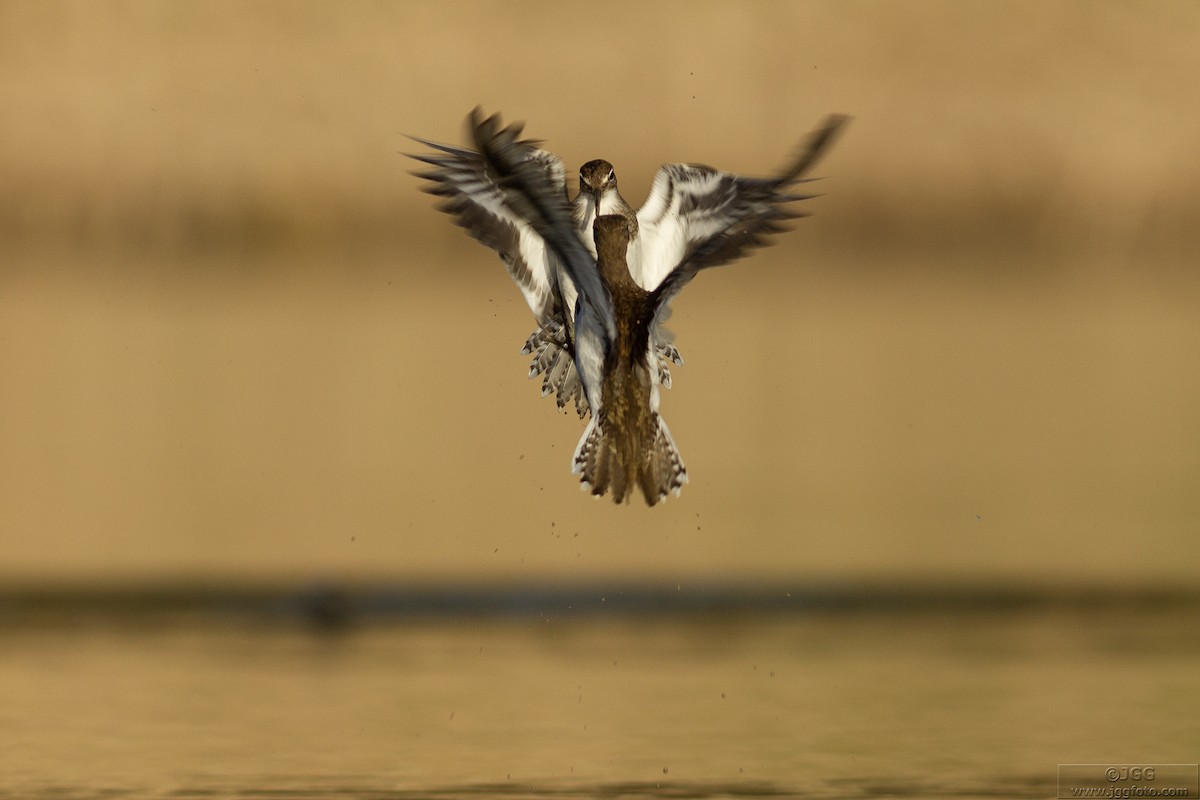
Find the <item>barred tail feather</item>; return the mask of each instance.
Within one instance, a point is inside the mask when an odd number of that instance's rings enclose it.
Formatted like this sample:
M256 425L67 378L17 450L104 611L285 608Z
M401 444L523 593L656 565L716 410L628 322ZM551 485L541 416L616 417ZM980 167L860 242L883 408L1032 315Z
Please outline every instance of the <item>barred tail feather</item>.
M688 480L686 468L664 420L656 415L658 423L654 442L650 450L647 464L643 467L640 479L643 493L649 505L666 498L669 491L677 496L681 493L682 487Z
M653 440L648 446L632 453L622 448L619 437L609 435L595 415L591 418L577 446L573 459L572 472L579 475L583 489L598 497L604 495L611 489L614 503L625 502L639 487L648 505L654 506L671 492L678 495L688 479L687 472L667 426L660 416L655 415L656 424Z
M580 476L582 488L597 496L605 494L608 488L608 449L605 445L603 435L599 427L597 417L593 416L589 421L576 447L572 463L572 473Z

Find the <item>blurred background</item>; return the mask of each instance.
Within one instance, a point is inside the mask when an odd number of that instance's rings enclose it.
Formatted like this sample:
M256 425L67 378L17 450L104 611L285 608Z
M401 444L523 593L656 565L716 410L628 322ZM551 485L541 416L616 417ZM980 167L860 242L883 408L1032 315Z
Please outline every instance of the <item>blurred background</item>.
M704 575L1193 583L1200 513L1200 148L1200 20L1192 3L789 3L562 6L275 3L2 3L0 11L0 571L7 581L192 576L542 580L618 574L672 583ZM696 281L678 300L672 325L685 361L662 405L692 475L681 497L654 509L590 501L568 471L580 424L541 399L518 352L533 322L497 258L454 227L410 174L411 135L461 143L465 113L477 103L521 120L573 169L594 156L617 164L625 196L639 203L659 163L692 160L746 173L770 173L830 111L854 114L854 124L820 167L822 196L775 246Z
M923 697L947 709L966 698L1006 735L935 743L983 750L1011 743L1064 685L1060 719L1076 714L1086 694L1134 684L1169 691L1109 708L1112 737L1129 731L1130 711L1200 700L1195 673L1200 453L1200 17L1194 2L705 2L576 4L185 2L0 2L0 592L10 625L52 605L76 621L137 595L152 606L183 604L192 588L300 598L319 621L337 622L365 588L445 614L507 602L521 614L612 602L598 587L642 587L632 610L838 603L904 609L924 592L980 604L1065 595L1092 609L1110 596L1192 598L1154 642L1191 642L1155 664L1090 681L1088 664L1026 674L1022 663L1076 623L996 646L948 628L943 652L1013 656L990 690L960 683L976 666L922 660L928 638L905 639L890 675L862 671L887 624L854 628L848 651L834 629L747 638L839 652L795 691L831 704L787 730L774 701L758 710L777 747L807 751L850 702L891 709L893 727L849 726L810 770L839 775L868 728L880 736L876 775L892 768L882 754L906 736ZM465 114L476 104L519 120L574 170L592 157L615 163L626 199L640 204L660 163L689 160L749 174L771 173L831 111L855 117L817 172L824 177L796 228L747 260L700 276L678 299L671 325L685 360L662 406L692 477L681 496L653 509L589 499L568 470L582 424L541 398L519 351L534 321L495 255L469 239L419 190L410 135L461 144ZM659 654L637 694L626 732L651 708L666 739L684 728L713 734L679 752L713 753L732 731L664 705L677 664L715 664L660 632L557 651L529 674L557 676L552 702L575 703L575 661L611 645ZM50 692L27 662L7 660L0 671L31 718L71 708L91 672L58 672ZM338 691L283 669L298 645L249 685L295 710L320 695L328 723L344 711ZM1056 760L1111 758L1119 741L1094 732L1074 750L1031 741L1018 772L1044 777ZM476 640L431 643L467 688L526 673L514 654L507 672L463 665ZM211 648L181 644L145 685L165 696L198 680L177 672ZM581 774L669 780L665 762L617 770L581 739ZM86 655L127 700L144 684L122 677L143 649ZM728 778L742 762L698 759L693 773ZM523 775L567 774L567 757L525 763ZM477 761L479 780L503 780L504 762ZM392 651L367 669L384 692ZM250 644L236 647L242 666L267 658ZM298 680L284 699L270 694L281 673ZM200 700L166 716L192 720L206 712ZM213 730L258 731L264 715ZM528 697L490 720L520 720ZM563 744L553 716L543 746ZM701 691L722 687L739 685L721 672ZM473 759L491 733L456 752ZM455 704L429 712L448 727ZM41 669L62 655L43 642ZM928 724L962 735L953 717ZM427 758L442 758L426 725Z

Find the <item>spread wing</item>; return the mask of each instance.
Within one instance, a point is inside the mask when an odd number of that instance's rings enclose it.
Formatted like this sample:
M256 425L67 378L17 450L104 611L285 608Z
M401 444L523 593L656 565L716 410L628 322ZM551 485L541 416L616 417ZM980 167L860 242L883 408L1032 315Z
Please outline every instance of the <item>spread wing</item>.
M611 299L601 279L594 259L586 247L573 220L565 191L530 154L535 151L530 142L518 139L523 126L518 122L502 129L498 114L483 119L478 106L470 115L468 125L489 173L495 175L504 203L539 236L557 259L578 292L578 304L585 306L609 342L614 341L616 328ZM579 318L579 308L567 311Z
M553 252L533 226L510 206L481 154L472 150L412 137L435 152L410 157L433 167L413 174L429 182L422 190L444 199L437 208L447 213L476 240L497 251L539 323L545 323L555 315L560 301L555 278ZM547 191L561 193L565 203L566 191L564 168L558 156L534 147L531 141L514 142L514 153L527 162L529 169L541 175Z
M639 274L633 277L647 290L656 290L677 267L686 264L692 275L676 277L672 295L700 268L721 265L742 257L749 249L767 244L767 236L785 230L784 221L800 216L788 204L809 197L792 193L792 189L831 144L849 117L833 114L810 137L797 158L777 176L769 178L745 177L700 165L668 164L658 170L647 201L637 213L642 251Z
M468 118L475 142L491 173L495 174L506 203L541 236L577 292L574 308L565 310L577 376L588 406L594 411L597 406L606 356L616 337L616 322L610 295L600 276L595 260L587 249L573 220L565 195L528 156L529 145L517 138L521 129L519 123L502 128L497 114L485 119L477 107Z

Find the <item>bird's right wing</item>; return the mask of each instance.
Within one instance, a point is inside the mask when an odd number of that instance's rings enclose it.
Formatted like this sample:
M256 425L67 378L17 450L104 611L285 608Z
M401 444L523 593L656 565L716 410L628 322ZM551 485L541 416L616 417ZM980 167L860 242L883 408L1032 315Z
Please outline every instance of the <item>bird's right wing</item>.
M489 171L497 176L496 182L508 207L541 237L557 258L578 292L578 303L585 305L610 342L614 340L616 328L610 296L600 277L596 264L573 221L565 193L530 155L532 144L518 138L523 126L518 122L502 128L498 114L483 118L478 106L469 117L469 128Z
M410 157L433 167L413 174L429 182L422 190L445 199L437 207L455 218L455 222L477 240L498 252L510 275L520 288L527 303L540 324L544 324L556 316L560 302L551 250L538 232L510 206L481 154L469 149L413 137L418 142L431 148L434 152ZM554 154L535 148L533 142L514 142L514 150L528 162L529 169L537 171L550 189L566 196L565 176L561 159Z
M564 309L572 341L574 363L585 399L594 414L599 407L603 367L616 337L616 322L610 295L600 276L595 260L587 249L573 220L566 198L528 156L529 144L518 139L522 127L519 123L502 128L498 114L484 119L478 106L469 116L469 124L475 143L502 191L507 204L540 235L577 291L574 309Z

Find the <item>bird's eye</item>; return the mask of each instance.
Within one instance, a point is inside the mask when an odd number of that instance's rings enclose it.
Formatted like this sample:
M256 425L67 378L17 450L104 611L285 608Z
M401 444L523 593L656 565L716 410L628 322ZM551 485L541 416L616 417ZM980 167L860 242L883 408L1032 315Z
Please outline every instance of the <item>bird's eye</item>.
M611 181L615 180L615 171L611 169L606 178L607 181Z

